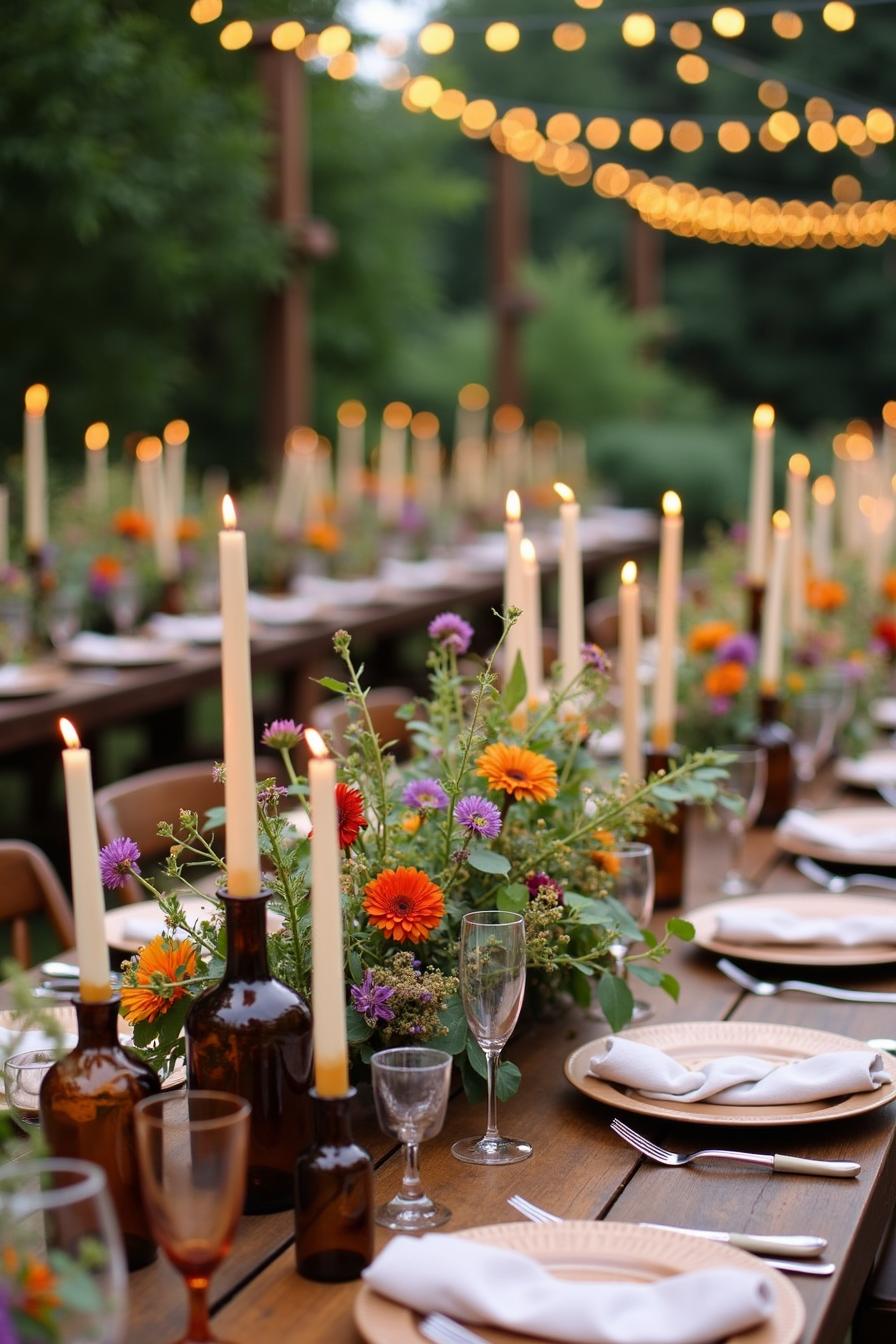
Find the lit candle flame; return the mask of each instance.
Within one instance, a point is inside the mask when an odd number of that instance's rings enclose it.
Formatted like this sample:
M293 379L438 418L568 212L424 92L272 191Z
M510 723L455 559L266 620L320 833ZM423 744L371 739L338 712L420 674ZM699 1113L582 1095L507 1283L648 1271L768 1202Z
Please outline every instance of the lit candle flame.
M86 428L84 436L85 447L91 451L100 451L107 447L110 436L109 426L104 422L94 422Z
M638 570L636 562L629 560L623 564L620 575L621 583L626 586L630 586L636 583L638 574Z
M230 495L226 494L222 500L222 515L223 525L226 530L232 530L236 528L237 522L237 516L234 504Z
M521 514L521 503L519 493L515 490L511 489L506 495L505 514L507 521L519 521Z
M528 538L523 538L520 543L520 554L524 563L534 565L537 560L536 550L532 541Z
M58 725L66 746L68 749L78 749L81 745L78 733L71 721L64 717L59 719Z
M312 755L320 759L328 757L329 753L328 749L320 733L312 727L306 727L305 732L305 741Z
M394 401L387 404L384 409L382 415L383 424L392 429L399 429L407 427L412 417L411 407L402 401Z
M772 525L776 530L782 532L790 529L790 518L786 511L782 510L776 510L772 516Z
M554 482L553 489L560 499L565 503L571 503L575 502L575 494L571 487L562 482Z
M355 400L347 400L340 405L337 411L337 422L344 427L358 427L366 421L366 410L362 402Z
M471 383L466 385L459 390L457 399L460 406L466 410L483 410L489 403L489 391L483 384Z
M29 415L38 416L43 415L49 402L49 391L46 385L39 383L30 386L26 391L24 397L25 410Z
M753 417L753 424L756 429L770 430L774 425L775 421L775 412L774 407L767 403L762 403L756 407Z
M142 462L152 461L160 456L162 452L162 441L156 436L147 436L140 439L135 450L137 459Z
M163 435L165 443L171 445L180 445L186 442L189 436L189 425L187 421L183 419L174 419L165 426L163 431Z
M790 458L788 464L789 471L794 475L803 478L807 478L810 472L811 464L807 456L802 453L795 453Z
M682 502L680 496L674 491L668 490L663 494L662 501L662 511L665 517L677 517L681 515L682 509Z
M814 501L820 505L829 506L833 503L836 496L836 487L832 478L828 475L821 475L813 482L812 493Z

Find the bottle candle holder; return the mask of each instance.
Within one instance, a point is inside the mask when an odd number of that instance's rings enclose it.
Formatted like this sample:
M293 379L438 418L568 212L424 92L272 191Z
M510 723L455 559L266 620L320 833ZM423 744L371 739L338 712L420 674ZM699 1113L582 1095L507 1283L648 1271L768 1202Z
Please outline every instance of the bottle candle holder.
M750 633L758 639L760 637L765 593L765 584L749 584L746 589L747 597L747 627Z
M761 695L759 703L759 722L753 744L764 748L767 755L767 781L764 801L758 819L758 824L768 826L777 824L792 805L795 787L795 776L792 753L793 734L790 728L780 720L780 699L773 695Z
M668 818L671 828L655 822L648 827L643 838L654 850L655 885L654 905L658 908L668 907L680 904L684 894L687 830L689 811L685 805L679 804L675 809L674 815ZM675 763L679 749L659 750L649 746L645 748L645 760L648 775L667 770Z
M369 1154L352 1139L351 1104L357 1092L353 1088L340 1097L322 1097L312 1088L314 1141L299 1158L295 1168L296 1268L300 1276L319 1282L343 1282L357 1279L374 1257L374 1195L373 1166Z

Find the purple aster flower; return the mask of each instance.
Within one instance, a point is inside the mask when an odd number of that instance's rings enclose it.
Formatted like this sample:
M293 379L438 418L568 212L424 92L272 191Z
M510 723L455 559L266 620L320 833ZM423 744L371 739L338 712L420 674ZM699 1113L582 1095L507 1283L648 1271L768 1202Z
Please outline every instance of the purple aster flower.
M497 806L482 796L472 795L459 800L454 810L454 819L460 826L471 834L475 834L485 839L494 839L499 835L502 825L501 815Z
M603 649L595 643L586 643L581 646L581 655L585 664L593 668L602 675L608 675L611 668L610 660Z
M857 659L848 659L840 662L836 665L836 673L848 686L854 686L864 682L868 674L868 666Z
M444 648L452 650L459 655L465 654L469 648L475 631L470 623L455 612L443 612L435 617L428 626L428 635Z
M732 702L731 698L722 696L711 697L709 703L709 708L712 715L720 717L728 713L732 706Z
M538 871L530 874L525 880L531 897L536 897L541 889L547 889L555 896L558 903L562 903L564 892L562 887L558 882L543 871Z
M287 788L272 782L257 788L257 801L263 807L269 808L277 805L280 798L286 796L288 792Z
M276 719L266 725L261 740L262 744L278 750L288 750L296 747L302 738L303 732L303 725L297 724L291 719Z
M407 786L402 795L402 801L406 807L419 811L436 811L443 810L448 806L449 800L448 795L438 780L430 778L411 781Z
M750 632L740 632L722 641L717 647L715 655L716 661L720 663L729 662L736 662L750 667L755 663L758 652L758 641Z
M426 515L422 508L413 500L406 500L403 505L398 524L399 530L407 534L417 534L425 528L427 521Z
M733 523L729 530L729 537L732 542L736 544L743 544L747 541L749 529L747 525L744 521L740 520Z
M212 777L214 782L220 784L224 784L226 775L224 762L216 762L212 768Z
M101 849L99 855L100 874L103 885L110 890L123 888L127 876L140 874L139 860L140 851L136 843L128 837L121 836L115 839Z
M379 1022L387 1022L394 1019L395 1014L388 1006L388 1002L396 991L392 987L377 985L374 981L373 972L368 968L360 985L351 985L350 990L352 1005L359 1014L363 1016L370 1026L375 1026Z

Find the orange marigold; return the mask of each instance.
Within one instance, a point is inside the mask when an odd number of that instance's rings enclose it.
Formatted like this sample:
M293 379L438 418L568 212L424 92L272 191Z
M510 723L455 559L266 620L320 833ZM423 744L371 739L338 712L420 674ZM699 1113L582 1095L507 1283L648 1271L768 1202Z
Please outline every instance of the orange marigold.
M134 963L125 971L121 990L122 1012L129 1022L152 1021L168 1010L171 1004L188 993L188 988L181 983L193 977L196 967L196 950L189 941L175 939L167 935L159 935L141 948Z
M121 577L123 568L121 562L116 556L108 554L102 554L95 557L91 564L90 569L91 577L109 586L116 584Z
M614 835L610 832L602 829L594 830L592 839L601 847L591 852L591 860L611 876L617 876L620 866L620 861L617 855L607 852L615 848L616 842Z
M177 540L182 543L187 543L198 540L201 536L203 530L201 522L198 518L191 516L183 516L179 521L177 527Z
M885 597L891 602L896 603L896 570L891 570L886 575L883 581L882 590Z
M517 801L532 801L538 803L554 798L557 793L557 772L555 763L547 757L520 746L497 743L489 745L476 761L476 773L487 780L489 788L497 792L505 792Z
M366 885L363 905L370 923L381 931L385 937L398 942L410 941L414 943L426 940L433 929L440 923L445 911L444 897L440 888L422 871L411 867L384 870L373 880Z
M785 684L787 689L791 694L798 695L802 694L806 688L806 679L802 674L795 672L789 672L785 678Z
M843 606L847 599L847 591L845 585L836 580L812 579L807 583L806 599L809 606L814 609L823 612L833 611Z
M152 532L151 525L145 515L138 510L131 508L123 508L116 513L113 520L113 528L116 533L131 540L144 540L150 537Z
M747 670L742 663L732 661L719 664L708 669L704 675L703 684L705 690L711 697L728 697L738 694L745 686L747 679Z
M737 633L737 628L732 622L725 620L709 620L701 623L693 628L688 634L688 648L693 653L699 653L712 652L723 642Z
M343 542L343 537L339 528L328 522L320 521L311 523L305 529L305 541L310 547L329 554L336 553L341 549Z

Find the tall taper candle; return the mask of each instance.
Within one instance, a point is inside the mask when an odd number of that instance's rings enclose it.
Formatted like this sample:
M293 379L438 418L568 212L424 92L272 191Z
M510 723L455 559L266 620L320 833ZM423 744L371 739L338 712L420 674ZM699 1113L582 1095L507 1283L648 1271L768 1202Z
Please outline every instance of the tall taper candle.
M305 730L305 740L311 754L308 770L312 829L310 845L311 879L312 1002L313 1018L315 1087L320 1097L343 1097L348 1090L348 1063L346 1029L342 899L340 883L340 856L336 799L336 766L319 734L312 727Z
M25 506L24 537L26 554L40 555L48 539L48 497L45 422L45 414L49 399L48 388L42 384L35 384L26 389L23 435L24 502Z
M342 403L337 410L337 494L339 511L350 518L357 510L363 491L365 456L365 433L366 409L360 401L349 400Z
M789 624L792 634L800 635L805 627L807 566L806 531L807 482L811 467L808 457L798 452L789 459L787 479L787 512L791 521L791 540L789 554L789 577L788 596Z
M390 402L383 410L377 469L378 516L383 524L392 525L399 522L403 508L406 466L406 450L407 428L411 419L411 408L403 402Z
M637 581L637 564L628 560L621 568L621 580L618 597L619 635L619 678L622 698L623 740L622 766L631 783L636 784L644 778L644 767L642 733L642 695L639 673L641 645L641 613L640 590Z
M87 509L97 513L105 510L108 502L108 460L109 426L104 422L94 422L87 427L84 434L85 452L85 498Z
M582 647L584 640L584 617L582 563L580 533L580 507L571 488L562 482L554 482L554 490L561 500L559 512L560 518L559 615L559 659L562 665L562 683L568 684L582 668Z
M439 436L439 419L430 412L421 411L414 415L410 423L412 455L412 471L416 501L431 520L438 516L442 500L442 457Z
M5 570L9 565L9 494L7 486L0 486L0 570Z
M458 393L454 430L454 440L455 446L464 439L485 439L489 392L483 384L470 383L461 388Z
M163 438L165 446L164 460L165 484L169 514L176 531L185 513L186 475L189 428L188 421L181 419L176 419L169 422L163 430Z
M747 580L750 585L758 587L765 583L768 558L769 519L773 505L773 460L775 412L771 405L764 403L756 407L753 418L753 434L747 569Z
M112 997L109 959L104 922L105 908L99 863L99 851L90 756L89 751L82 747L75 727L67 718L61 718L58 725L66 745L62 753L70 852L72 891L81 999L90 1002L104 1002Z
M261 889L256 797L255 740L253 720L249 625L247 604L248 586L246 534L236 528L236 514L230 495L225 495L222 505L223 529L219 534L219 555L222 631L221 645L225 782L227 885L230 894L236 896L256 895Z
M152 526L154 553L159 576L164 580L170 580L179 576L180 560L173 520L169 508L163 475L162 450L161 440L155 436L146 436L137 445L136 450L143 506Z
M519 494L513 489L507 493L505 508L505 533L506 551L504 581L504 605L505 613L511 606L523 610L525 598L521 552L521 543L523 539L523 525L521 519L521 504ZM524 642L520 619L508 632L504 645L504 670L505 680L509 680L516 662L517 655L523 656Z
M679 609L683 542L683 524L681 498L673 491L666 491L663 496L657 608L658 659L654 686L652 744L655 750L667 752L674 742L677 712L677 678Z
M541 614L541 575L535 547L531 540L524 537L520 544L520 553L523 577L523 615L521 622L523 629L523 646L522 653L527 682L527 696L530 701L536 700L541 696L543 685L543 656Z
M836 489L832 476L822 475L815 480L812 487L813 502L811 548L813 577L825 579L830 576L832 556L832 545L834 502L836 497Z
M517 487L521 480L522 436L524 417L520 408L509 403L496 407L492 422L493 451L501 490Z
M778 697L780 689L783 646L783 608L791 530L789 517L785 511L777 510L772 517L772 528L773 538L770 570L763 608L760 653L759 678L761 696L769 698Z

